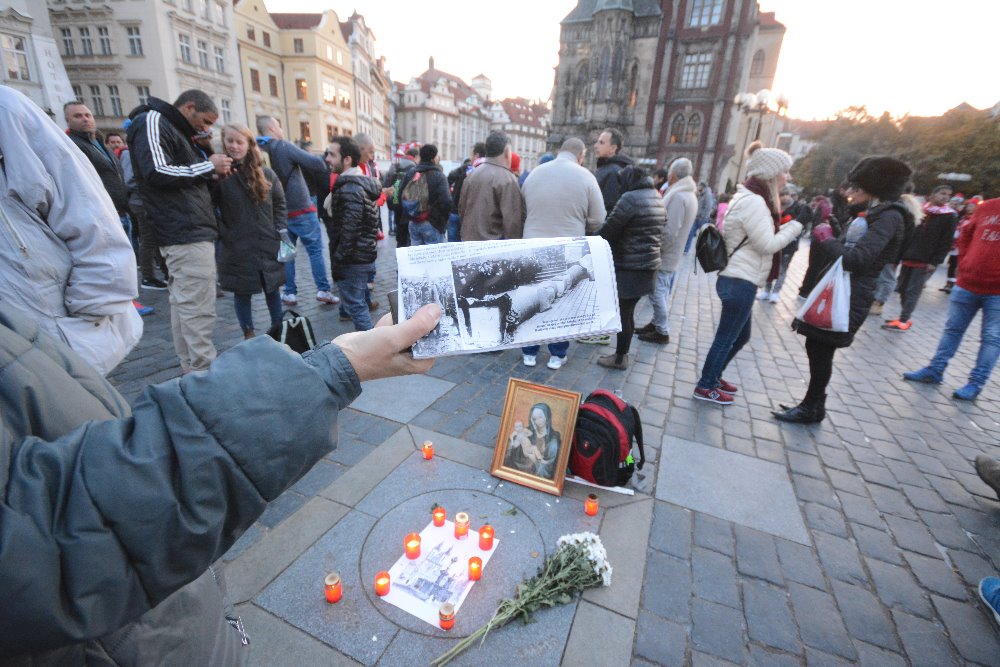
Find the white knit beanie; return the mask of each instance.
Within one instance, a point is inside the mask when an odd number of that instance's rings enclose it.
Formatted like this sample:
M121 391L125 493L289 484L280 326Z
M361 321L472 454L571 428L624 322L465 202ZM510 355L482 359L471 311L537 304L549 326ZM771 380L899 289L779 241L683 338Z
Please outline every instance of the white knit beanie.
M791 156L783 150L775 148L764 148L760 141L754 141L748 149L747 177L758 177L765 180L770 180L785 172L789 171L793 163Z

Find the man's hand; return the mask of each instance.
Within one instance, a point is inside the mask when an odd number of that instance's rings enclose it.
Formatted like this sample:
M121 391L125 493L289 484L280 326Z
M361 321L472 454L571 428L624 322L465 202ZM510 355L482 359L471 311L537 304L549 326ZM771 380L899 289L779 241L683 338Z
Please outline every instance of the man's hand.
M434 359L414 360L407 349L437 326L442 314L441 308L436 304L429 304L422 307L408 320L397 325L391 325L391 315L385 315L372 330L364 332L352 332L337 337L333 341L343 352L354 368L361 381L426 372L433 365Z
M214 164L215 172L221 176L226 176L230 173L232 165L232 159L224 154L211 154L208 159Z

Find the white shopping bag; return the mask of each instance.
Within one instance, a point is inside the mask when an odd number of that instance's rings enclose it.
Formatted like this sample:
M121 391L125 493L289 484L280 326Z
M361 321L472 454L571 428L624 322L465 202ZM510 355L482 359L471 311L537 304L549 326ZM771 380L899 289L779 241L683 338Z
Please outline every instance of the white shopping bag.
M814 327L834 332L849 332L850 300L850 274L843 270L842 256L834 262L818 282L796 314L796 318Z

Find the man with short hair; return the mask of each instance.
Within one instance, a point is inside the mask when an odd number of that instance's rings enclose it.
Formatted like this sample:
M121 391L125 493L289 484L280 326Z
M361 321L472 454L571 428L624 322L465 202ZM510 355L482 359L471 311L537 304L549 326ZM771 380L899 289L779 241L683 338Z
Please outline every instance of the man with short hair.
M349 137L335 137L325 152L326 163L337 176L331 192L323 204L332 222L330 228L330 250L332 273L341 295L343 308L352 319L356 331L365 331L373 328L370 313L366 299L368 281L377 257L377 234L381 224L377 204L382 192L381 183L372 177L364 175L357 165L362 161L359 145Z
M287 231L293 245L300 239L308 253L313 278L317 289L316 300L321 303L336 304L341 300L331 293L322 250L322 237L316 203L307 184L306 171L311 182L326 178L327 169L323 159L307 152L284 139L284 133L279 120L269 116L259 116L256 122L258 133L257 143L261 149L269 155L271 169L275 171L284 189L287 205ZM286 280L281 302L290 305L297 305L297 287L295 277L295 258L285 263Z
M447 180L439 163L438 148L433 144L425 144L419 148L420 161L413 170L407 173L402 182L400 195L402 215L401 221L408 226L409 239L412 246L426 245L445 242L449 215L452 205L451 195Z
M448 175L448 183L451 189L452 207L448 222L448 242L461 242L461 217L458 212L458 207L462 189L465 179L482 160L485 156L485 142L477 142L473 148L471 157L466 159L463 164L451 171Z
M122 135L117 132L110 132L105 135L105 145L107 149L113 153L116 157L120 157L120 153L128 147Z
M518 239L522 237L526 211L523 195L511 167L512 150L509 137L501 131L493 131L485 142L486 157L480 166L467 176L463 185L459 205L459 214L462 220L462 232L464 240L469 241L505 239Z
M127 138L139 193L170 273L168 284L173 342L183 373L206 370L217 356L212 337L216 315L216 268L214 243L218 236L218 228L209 187L212 179L229 176L233 160L222 154L212 154L194 142L210 132L219 115L213 99L201 90L192 89L182 93L172 105L154 96L132 112Z
M622 133L617 128L607 128L600 133L594 147L594 152L596 159L596 168L595 175L603 196L605 209L609 215L623 192L623 186L619 178L619 174L624 168L633 164L632 158L622 153L623 139Z
M661 196L666 194L666 192L669 186L668 179L669 173L667 169L659 168L653 172L652 177L654 185L661 194Z
M582 140L572 137L565 140L556 158L533 169L522 186L527 212L523 233L524 239L567 237L576 237L596 233L604 223L605 213L602 194L594 175L583 166L587 148ZM550 359L547 367L555 371L565 363L569 341L549 343ZM523 365L534 368L540 345L522 347Z
M667 175L668 188L664 199L667 215L661 238L661 264L657 271L653 294L649 297L653 308L653 319L646 325L636 330L640 340L664 345L669 343L669 318L670 300L684 244L698 212L697 187L692 175L694 167L688 158L677 158L670 164Z

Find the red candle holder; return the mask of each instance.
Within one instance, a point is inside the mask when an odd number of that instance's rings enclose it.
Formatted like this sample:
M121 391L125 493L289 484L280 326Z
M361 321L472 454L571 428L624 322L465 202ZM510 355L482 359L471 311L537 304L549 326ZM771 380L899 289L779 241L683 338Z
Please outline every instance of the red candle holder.
M485 525L479 529L479 548L482 550L487 551L492 550L494 538L494 528L489 525Z
M424 441L422 448L423 456L425 460L429 460L433 458L434 449L432 441Z
M442 629L449 630L454 626L455 609L453 604L449 603L443 603L439 610L439 624Z
M325 592L326 601L331 604L339 602L342 597L342 581L339 573L334 572L327 575L324 580Z
M599 506L599 500L597 494L588 494L585 501L585 513L590 516L594 516L597 514Z
M407 558L412 560L418 558L420 555L420 551L421 539L419 534L415 533L409 533L404 540L404 544L405 554Z
M471 581L476 581L480 580L482 572L482 559L478 557L471 557L469 560L468 567L469 571L468 576Z
M445 509L441 507L438 507L433 510L432 514L433 520L433 525L436 527L441 527L444 525L446 518L446 513Z
M390 589L390 574L386 571L381 571L376 575L375 582L375 591L377 596L383 596L389 593Z
M460 512L455 515L454 530L454 535L456 539L464 539L468 534L470 523L469 515L465 512Z

